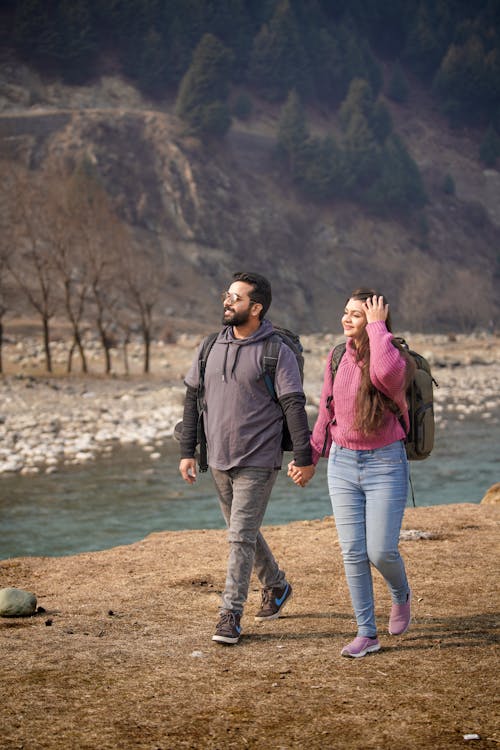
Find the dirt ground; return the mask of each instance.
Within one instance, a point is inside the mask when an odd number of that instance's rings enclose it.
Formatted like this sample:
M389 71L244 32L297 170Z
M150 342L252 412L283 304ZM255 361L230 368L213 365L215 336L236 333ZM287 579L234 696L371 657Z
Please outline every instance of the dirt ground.
M257 624L252 617L260 599L257 583L254 579L242 624L245 632L238 646L222 646L211 641L225 569L226 539L224 531L158 532L131 546L61 558L22 558L0 562L0 587L17 586L34 592L45 611L26 619L0 618L0 747L5 750L205 749L241 748L383 750L498 748L500 741L498 718L498 505L460 505L407 509L403 528L430 532L432 538L401 542L414 595L414 617L411 629L403 637L389 637L386 627L390 601L380 576L374 575L381 651L356 661L340 657L340 650L355 632L334 524L331 518L266 528L264 533L294 586L294 597L280 620ZM477 733L481 739L463 739Z

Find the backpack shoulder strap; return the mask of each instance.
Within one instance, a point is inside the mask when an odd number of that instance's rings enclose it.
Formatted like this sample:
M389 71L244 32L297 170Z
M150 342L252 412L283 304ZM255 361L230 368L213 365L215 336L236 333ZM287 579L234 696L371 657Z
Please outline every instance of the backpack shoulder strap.
M271 397L276 401L278 400L276 394L274 385L275 381L275 377L278 359L282 341L278 334L273 334L265 340L262 352L261 364L263 379Z
M332 354L331 360L331 364L332 380L334 380L341 360L345 353L346 349L346 344L347 343L343 342L334 347Z
M204 387L204 379L207 360L211 350L220 332L214 332L205 337L198 358L198 373L199 377L198 388L198 410L201 411L203 407Z
M199 366L203 368L203 375L206 367L206 363L209 354L220 332L215 332L206 336L203 342L202 348L201 348L198 361L199 361Z
M218 331L208 335L204 340L199 353L198 362L198 366L199 378L197 396L198 421L197 434L199 449L199 468L200 472L206 472L208 468L207 445L204 425L203 421L204 399L205 394L204 379L207 360L210 352L218 336Z

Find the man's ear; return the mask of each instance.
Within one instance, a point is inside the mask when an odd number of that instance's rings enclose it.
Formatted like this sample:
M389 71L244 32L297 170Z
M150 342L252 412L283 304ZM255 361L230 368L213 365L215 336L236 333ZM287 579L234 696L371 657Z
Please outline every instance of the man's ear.
M263 308L262 304L258 303L254 303L251 313L254 316L259 316L261 311Z

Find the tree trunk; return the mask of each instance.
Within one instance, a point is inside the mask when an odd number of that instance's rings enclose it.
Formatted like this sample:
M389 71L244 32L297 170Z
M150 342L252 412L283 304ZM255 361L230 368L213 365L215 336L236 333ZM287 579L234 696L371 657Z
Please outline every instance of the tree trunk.
M50 335L49 316L44 315L42 320L43 322L43 336L45 356L46 366L47 372L52 373L52 365L50 345Z
M70 348L68 355L67 368L67 374L70 374L72 370L72 364L73 356L75 348L75 342L73 341Z
M150 356L151 338L150 331L147 327L143 332L144 348L144 373L149 375L150 369Z
M0 374L3 374L3 323L0 318Z
M97 325L102 346L104 351L105 361L105 372L108 376L111 371L111 356L110 352L111 348L108 337L100 317L98 317L97 321Z
M74 337L74 341L80 355L82 368L82 372L86 374L88 371L87 363L85 353L82 342L81 337L79 330L75 330Z
M103 344L104 348L105 360L105 372L108 376L111 372L112 367L111 364L111 360L110 347L107 341Z
M128 341L126 338L123 344L123 352L124 370L126 375L129 375L129 371L128 350Z

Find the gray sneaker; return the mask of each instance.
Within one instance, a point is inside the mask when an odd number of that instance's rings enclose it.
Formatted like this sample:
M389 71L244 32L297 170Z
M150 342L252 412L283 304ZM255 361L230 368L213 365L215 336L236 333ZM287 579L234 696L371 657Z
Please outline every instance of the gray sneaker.
M275 588L266 588L262 589L261 597L261 607L255 616L255 621L264 621L276 619L280 616L280 612L292 596L292 589L291 585L287 583L283 588L273 587Z
M242 630L240 623L241 614L228 610L226 610L221 612L219 621L216 627L215 633L212 637L212 640L218 642L228 644L236 644L239 640Z

